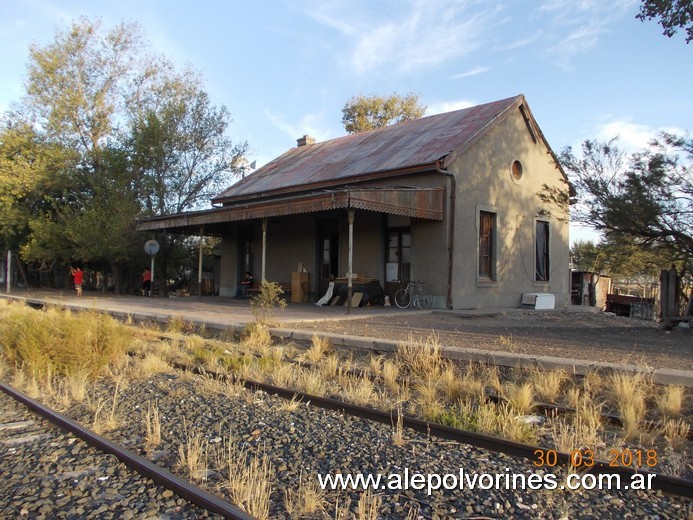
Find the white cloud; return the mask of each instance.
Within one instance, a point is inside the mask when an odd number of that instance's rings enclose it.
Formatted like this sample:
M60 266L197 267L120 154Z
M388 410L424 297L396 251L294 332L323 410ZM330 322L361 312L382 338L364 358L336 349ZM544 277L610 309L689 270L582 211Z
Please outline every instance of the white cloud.
M601 37L623 22L624 18L633 16L633 6L639 2L635 0L612 0L608 2L601 0L546 0L539 8L539 12L551 18L544 23L545 27L553 28L552 34L547 34L549 40L553 39L555 43L549 45L545 54L556 61L556 65L564 69L571 69L573 59L577 56L593 49L598 45Z
M491 67L485 66L486 67L478 66L466 71L461 73L455 74L450 79L460 79L477 75L484 73L492 69Z
M428 106L426 111L426 115L433 115L462 109L471 107L479 104L473 101L465 100L458 100L456 101L435 103Z
M654 128L647 125L635 123L626 119L611 119L597 125L587 133L590 137L586 139L593 139L602 142L608 141L613 138L618 138L617 145L619 149L628 154L636 152L648 147L649 143L661 133L664 132L682 135L686 135L686 131L675 127L664 127ZM580 150L583 139L578 142L573 144L573 149Z
M283 115L277 114L268 109L263 112L274 127L281 131L292 139L295 140L307 134L313 137L318 141L322 141L328 139L330 134L328 130L323 129L318 125L325 115L323 113L311 114L306 114L301 117L300 120L294 123L290 123L285 120Z
M383 69L405 74L430 68L468 54L482 46L493 15L499 8L471 9L470 2L451 2L443 0L412 0L408 2L398 3L398 13L393 18L393 10L387 10L379 20L376 13L370 11L367 17L359 18L362 12L349 4L348 8L341 4L323 4L317 11L306 13L322 24L338 31L347 41L347 61L356 73L365 74L377 69Z

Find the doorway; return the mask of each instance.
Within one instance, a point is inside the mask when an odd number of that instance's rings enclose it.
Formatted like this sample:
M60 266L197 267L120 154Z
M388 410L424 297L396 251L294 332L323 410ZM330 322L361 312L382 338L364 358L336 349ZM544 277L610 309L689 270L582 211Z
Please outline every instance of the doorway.
M253 226L245 226L240 229L238 242L239 260L238 265L239 267L238 278L237 282L240 282L245 272L250 272L252 276L256 276L254 269L254 230Z
M399 228L388 228L386 238L386 260L385 271L386 275L385 280L385 292L390 297L390 302L394 303L394 295L400 287L405 287L410 279L411 249L411 231L409 227L403 227Z
M337 219L326 219L320 221L318 225L318 269L319 277L318 296L324 295L327 290L329 283L338 277L339 269L339 224Z

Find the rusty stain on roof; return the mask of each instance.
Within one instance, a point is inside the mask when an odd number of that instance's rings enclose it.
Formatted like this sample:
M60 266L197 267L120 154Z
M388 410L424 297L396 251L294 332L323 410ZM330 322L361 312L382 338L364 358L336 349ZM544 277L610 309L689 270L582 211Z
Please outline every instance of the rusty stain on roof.
M358 182L359 177L411 168L428 166L432 169L450 153L470 145L492 124L514 108L524 103L524 96L520 95L514 97L451 112L426 117L401 123L362 133L352 134L326 141L293 148L249 175L213 199L212 203L229 203L239 200L267 195L308 190L313 187L327 184L342 185L346 182Z

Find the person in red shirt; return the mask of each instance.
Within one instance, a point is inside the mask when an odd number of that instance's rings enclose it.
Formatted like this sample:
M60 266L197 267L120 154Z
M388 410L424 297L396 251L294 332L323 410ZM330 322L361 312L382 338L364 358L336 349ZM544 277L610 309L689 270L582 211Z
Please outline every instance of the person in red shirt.
M82 296L83 272L78 266L77 268L71 268L70 272L72 274L77 295L78 298Z
M143 296L149 296L151 289L151 279L152 277L150 268L145 268L142 277L143 282L142 283L142 292Z

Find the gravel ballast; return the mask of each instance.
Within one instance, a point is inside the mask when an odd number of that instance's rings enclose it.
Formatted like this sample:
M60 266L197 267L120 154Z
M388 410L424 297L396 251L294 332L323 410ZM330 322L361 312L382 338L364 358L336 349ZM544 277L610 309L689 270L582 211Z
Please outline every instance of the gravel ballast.
M163 442L152 454L157 464L183 475L178 465L178 449L191 435L199 434L206 440L209 471L203 486L229 500L224 466L215 467L215 453L221 452L229 442L252 453L266 454L273 467L273 488L270 518L289 518L283 504L284 490L295 488L301 475L312 478L318 473L362 474L366 475L445 474L459 475L461 469L468 475L543 474L531 462L494 453L457 443L438 440L404 430L406 444L397 447L392 439L392 427L312 407L304 402L294 410L285 409L286 400L260 392L241 391L238 395L224 395L211 391L200 376L175 373L151 376L122 385L118 394L118 411L121 427L106 435L136 452L144 453L144 416L150 402L158 405L161 417ZM494 486L488 489L433 490L431 494L417 489L377 490L382 501L380 518L404 518L412 509L424 518L465 518L474 517L509 518L686 518L690 508L689 502L664 496L659 492L627 490L538 490L498 489ZM149 490L154 486L140 483L115 484L116 478L107 472L108 485L101 482L103 457L86 465L97 469L86 478L91 484L79 489L80 498L101 497L105 511L116 516L135 504L143 514L164 514L168 517L197 518L201 514L178 505L172 497L165 501L161 492ZM22 464L44 478L57 473L55 467L33 458L52 457L43 453L33 455L24 453L16 459L3 456L2 467L3 475L14 472L7 465ZM335 518L335 503L349 501L351 513L358 512L359 491L327 493L329 502L324 517ZM120 495L133 490L136 497L145 494L144 504L130 500L123 506L107 501L108 493L96 490L97 483ZM77 405L66 413L88 425L92 419L85 405ZM26 496L21 485L3 488L3 496ZM97 397L113 396L113 382L102 382ZM38 477L25 485L40 491L42 479ZM61 460L72 456L66 448L56 457ZM51 496L67 495L67 491L51 489ZM556 473L559 484L566 473L560 469ZM69 508L78 507L70 501Z

